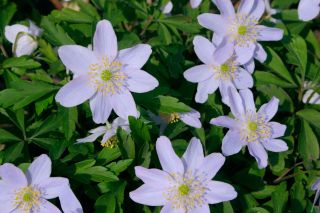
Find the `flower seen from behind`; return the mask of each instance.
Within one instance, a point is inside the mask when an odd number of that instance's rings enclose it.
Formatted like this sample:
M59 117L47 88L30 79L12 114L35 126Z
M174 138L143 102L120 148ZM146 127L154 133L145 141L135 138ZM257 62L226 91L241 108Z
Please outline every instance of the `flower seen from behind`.
M274 97L267 103L261 106L261 107L257 112L252 92L248 89L240 90L240 95L234 88L230 88L229 92L230 98L229 106L234 117L234 119L227 116L221 116L210 121L211 124L228 128L229 130L223 139L222 144L222 153L227 156L238 153L243 146L248 146L249 152L257 161L259 168L265 168L268 163L268 156L266 150L274 152L282 152L287 150L289 146L282 140L276 139L283 136L286 130L286 126L276 122L269 122L275 115L278 109L279 100Z
M155 169L149 169L139 166L135 167L136 175L145 183L134 191L130 192L129 196L133 200L138 203L151 206L163 206L161 213L187 212L208 213L210 212L208 204L212 204L232 200L238 195L232 186L223 182L211 180L217 173L224 163L225 159L220 153L213 153L204 157L202 146L198 138L192 138L187 149L181 159L175 154L170 141L167 137L161 136L156 143L156 149L163 170Z
M66 67L72 71L76 76L73 80L60 89L55 100L65 107L71 107L79 105L89 99L94 122L99 123L105 123L113 109L117 115L127 120L128 116L138 116L135 102L130 92L142 93L150 91L158 86L158 81L145 71L141 70L142 66L146 63L152 51L150 46L146 44L140 44L130 48L118 51L117 38L110 22L105 19L97 23L96 31L93 38L93 51L87 48L77 45L66 45L59 48L58 52L60 58Z

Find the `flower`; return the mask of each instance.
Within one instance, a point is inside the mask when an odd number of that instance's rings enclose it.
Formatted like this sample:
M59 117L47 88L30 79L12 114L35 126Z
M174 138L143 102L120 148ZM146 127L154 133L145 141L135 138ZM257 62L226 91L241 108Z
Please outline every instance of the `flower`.
M309 21L315 18L319 15L320 11L320 0L300 0L298 7L298 11L299 19L303 20L304 21Z
M166 14L170 14L173 8L173 4L172 1L169 1L168 3L164 5L161 9L162 13Z
M265 18L269 18L270 21L274 23L279 23L280 21L272 17L272 15L276 14L281 11L276 9L275 9L271 7L270 0L264 0L265 4L267 17Z
M314 89L319 90L320 86L320 85L315 85L311 82L306 81L304 84L304 89L305 87L306 91L303 96L302 101L303 103L316 104L320 104L320 94L315 91Z
M229 184L223 182L211 180L217 173L224 163L225 157L218 153L212 153L204 158L203 150L200 141L196 138L192 138L187 149L181 159L175 154L170 141L166 136L160 136L156 143L156 150L163 170L155 169L149 169L139 166L135 167L136 176L140 178L144 183L141 187L129 193L130 198L136 202L146 205L155 206L163 206L161 213L185 212L210 213L208 204L213 204L231 200L236 198L237 194L233 187Z
M279 152L286 151L288 148L286 143L278 138L284 135L286 128L286 126L276 122L270 122L276 113L278 109L279 100L274 97L266 104L262 105L257 113L252 92L248 89L240 90L240 95L234 88L230 88L229 92L230 98L230 102L229 106L233 115L235 118L233 119L227 116L221 116L210 121L210 124L229 128L229 130L223 139L222 144L222 151L225 156L232 155L239 152L243 146L248 146L249 152L257 160L259 168L264 168L267 166L268 156L266 150L274 152Z
M77 213L83 213L81 205L73 193L70 188L68 179L60 177L50 177L51 171L51 160L46 154L41 155L32 162L25 174L18 168L12 164L6 163L0 166L0 189L1 187L0 193L1 201L0 205L1 211L5 213L14 212L34 213L36 212L43 213L47 212L54 213L60 213L61 211L55 206L46 200L59 197L62 209L66 213L76 212Z
M57 102L66 107L74 107L90 99L90 106L93 116L94 123L105 123L113 109L117 115L126 120L129 115L137 117L138 114L135 103L130 91L140 93L146 92L152 90L158 86L158 81L149 74L141 69L148 59L152 51L150 46L146 44L140 44L130 48L118 51L117 38L110 22L106 20L98 21L96 31L93 38L93 51L87 48L77 45L67 45L63 46L58 49L59 56L65 66L73 72L76 76L68 83L60 89L55 98Z
M254 66L253 57L262 62L266 61L267 55L265 51L258 41L277 41L282 39L283 35L283 30L280 29L267 27L262 25L258 25L259 21L265 10L265 5L263 0L258 0L248 1L242 0L237 13L235 13L231 0L216 0L216 4L221 13L220 15L207 13L202 14L198 16L198 20L199 24L206 28L214 31L213 42L218 45L215 55L215 59L224 58L229 58L235 53L237 57L237 61L242 64L249 64L250 66Z
M25 26L26 25L17 24L10 26L6 26L5 29L5 36L8 41L13 44L12 49L13 54L18 57L25 55L31 55L37 48L38 47L37 38L42 32L42 30L35 25L31 20L29 23L29 27Z
M116 134L119 127L129 133L130 131L128 120L125 120L120 117L118 117L110 124L108 121L105 126L101 126L96 128L89 131L89 133L93 133L85 138L79 139L76 141L79 143L94 142L99 136L104 135L101 144L104 147L108 147L112 148L115 147L118 141Z
M199 7L202 1L203 0L190 0L190 2L191 8L195 8Z
M154 120L156 124L160 125L160 134L162 134L167 126L169 124L176 123L180 121L180 120L187 125L196 128L201 128L202 126L200 119L201 116L199 112L193 109L192 108L190 112L183 113L175 112L168 114L162 113L158 116L152 113L153 112L148 112L148 114L150 117L150 118Z
M184 72L184 77L189 81L194 83L198 83L197 92L195 97L195 101L199 103L203 103L207 101L208 95L214 93L218 87L219 89L224 103L228 103L228 97L227 91L229 87L232 87L240 89L251 88L253 85L253 79L250 72L240 67L240 64L236 60L236 59L233 55L229 58L215 58L216 48L209 40L201 36L196 36L193 41L195 51L198 57L204 64L193 67Z
M319 200L320 194L320 178L318 178L318 180L313 184L311 188L312 188L312 190L316 191L315 200L314 198L313 207L318 200ZM320 206L320 203L319 204ZM312 213L312 210L311 211Z

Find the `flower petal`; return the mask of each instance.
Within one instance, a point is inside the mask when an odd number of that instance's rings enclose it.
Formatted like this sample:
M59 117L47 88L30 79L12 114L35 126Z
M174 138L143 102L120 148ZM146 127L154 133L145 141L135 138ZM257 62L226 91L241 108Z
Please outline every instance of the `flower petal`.
M243 106L243 101L240 95L235 88L230 87L229 90L229 106L233 115L236 117L240 117L245 113L244 104Z
M217 89L219 86L219 81L214 78L215 77L210 77L210 78L204 81L198 83L196 96L195 97L195 101L198 103L203 103L207 101L208 97L208 95L214 93Z
M211 119L210 124L218 126L225 127L230 129L234 128L237 124L237 122L233 119L227 116L219 116L219 117Z
M122 93L116 94L111 96L111 103L114 110L116 114L124 119L128 119L128 116L131 116L138 117L138 114L135 102L130 92L128 91L123 91Z
M95 53L100 56L107 56L110 62L114 60L117 55L118 51L117 38L111 23L107 20L103 20L99 21L96 27L96 30L93 39L93 49Z
M234 52L234 47L235 49L234 42L232 41L230 41L228 37L225 37L222 41L217 47L214 53L214 61L216 62L220 65L224 64L225 62L233 56Z
M167 204L166 203L162 209L161 209L160 213L185 213L184 209L182 208L177 208L172 205L173 204L168 203Z
M286 129L286 125L283 125L279 123L275 122L270 122L269 125L271 126L272 132L272 138L276 138L281 137L285 134Z
M117 128L113 128L109 130L104 134L104 135L102 139L101 143L104 144L112 137L116 135Z
M161 170L157 169L148 169L140 166L136 166L135 169L135 173L138 178L142 180L145 184L150 185L151 185L155 188L160 188L158 189L164 188L170 185L171 176L167 173Z
M239 7L237 12L240 14L249 14L253 8L255 1L253 0L241 0L240 3Z
M55 98L55 100L61 104L62 106L69 107L73 107L81 104L93 96L96 91L96 89L90 85L89 77L87 75L83 75L76 78L71 81L62 87L58 92Z
M238 131L233 131L231 130L230 132L229 130L223 139L222 144L222 151L223 155L228 156L238 153L245 144L241 139L240 135Z
M61 194L65 189L65 188L69 187L69 182L67 178L57 177L50 177L38 183L37 186L38 186L44 190L45 190L45 193L43 193L43 197L46 199L52 199L57 197L61 195Z
M219 90L222 98L222 102L227 105L229 106L229 101L230 97L229 92L230 88L232 88L236 89L234 83L230 80L229 79L223 80L221 78L219 88Z
M190 0L190 4L192 8L196 8L199 7L200 3L201 5L202 0Z
M179 114L180 116L181 121L188 125L193 127L196 128L201 128L202 125L200 119L199 120L200 116L200 113L197 111L192 109L192 111L187 113L181 113Z
M235 47L235 51L237 58L236 60L241 64L245 64L249 62L254 56L254 55L256 48L256 44L251 42L246 46L237 46Z
M61 213L61 211L54 205L48 201L44 199L42 199L41 202L40 206L39 204L39 208L38 212L45 213Z
M152 52L151 46L147 44L139 44L131 48L124 49L119 51L119 55L117 60L119 60L123 65L127 65L128 67L137 69L141 69L148 60Z
M213 62L213 56L215 49L215 47L209 40L202 36L195 36L193 43L195 52L199 59L205 64L212 64Z
M237 75L234 81L236 88L242 90L240 89L252 88L253 86L253 78L249 72L242 68L238 68L238 72L235 74Z
M250 155L252 155L256 160L260 169L267 167L268 163L268 156L266 151L262 144L261 144L258 142L250 142L249 144L248 142L248 147Z
M250 16L256 19L257 20L259 20L261 18L265 11L265 5L264 1L260 0L254 0L255 2L255 3L251 11Z
M261 106L261 107L258 112L259 113L260 113L264 115L266 115L266 120L269 121L274 117L278 110L279 100L278 98L274 97L269 101L269 102Z
M162 13L166 14L170 14L173 8L173 4L172 1L169 1L168 3L164 5L161 9Z
M164 171L168 172L169 173L178 173L183 174L184 170L183 164L179 157L176 154L173 149L171 142L167 137L163 136L162 136L157 139L156 144L156 149L160 163Z
M79 201L73 192L70 187L68 187L60 194L59 199L61 206L62 209L64 213L83 213L83 210L81 205Z
M0 197L0 207L2 212L7 213L16 213L17 206L14 204L12 199L14 199L14 198L3 200ZM23 212L18 212L21 213L25 213Z
M262 47L258 42L257 47L254 54L254 58L256 58L259 62L263 63L267 58L267 54L263 47Z
M226 32L227 28L227 24L224 18L220 15L209 13L203 13L197 17L199 24L204 27L215 32L216 33L224 34Z
M283 140L277 139L271 139L269 140L264 140L262 143L266 150L274 152L282 152L288 150L288 146L287 145Z
M246 112L256 112L256 110L253 94L250 89L243 89L245 90L240 90L239 92L241 97L244 102L244 104Z
M27 178L29 183L33 184L37 184L42 182L49 178L51 174L51 168L52 164L51 160L46 154L42 154L33 161L29 167L26 173Z
M144 184L137 189L129 193L129 197L134 201L138 203L150 206L161 206L166 204L167 202L166 198L162 195L165 194L165 189L161 189L152 187L151 185Z
M158 80L148 73L142 70L129 69L124 72L128 75L127 85L128 83L127 87L130 91L138 93L142 93L150 91L156 88L159 84Z
M259 25L255 27L257 27L258 35L257 40L260 41L278 41L282 40L284 31L282 29L276 28L267 27L262 25Z
M231 17L235 16L235 13L233 5L231 1L232 0L215 0L216 4L216 5L220 11L221 15L225 17Z
M106 95L99 91L90 99L90 108L92 113L93 121L97 124L101 124L106 123L109 117L112 110L111 100L110 96Z
M17 167L12 164L8 163L6 163L0 166L0 173L1 181L2 181L7 184L16 187L24 187L28 185L27 179L23 172Z
M187 212L190 213L210 213L210 210L209 205L205 204L201 205L203 206L198 206L194 208Z
M182 157L182 160L187 169L184 170L193 170L197 169L204 159L204 155L202 145L199 139L195 137L193 137L190 141L188 146L185 152Z
M223 182L217 181L210 181L208 184L208 189L206 196L208 203L213 204L222 202L232 200L237 197L237 193L233 187L229 184Z
M185 71L183 75L189 81L195 83L201 82L206 80L212 76L213 76L213 71L212 67L211 67L207 65L197 65L199 66L195 66Z
M58 53L60 58L62 62L66 67L67 69L71 70L74 74L79 75L83 75L87 74L89 70L89 66L92 64L96 64L98 61L97 57L95 55L92 51L87 48L77 45L64 45L58 49Z
M298 6L298 11L299 19L303 20L304 21L309 21L317 17L320 11L319 2L319 0L300 0L300 2Z
M94 133L86 137L81 139L77 139L77 143L82 143L93 142L100 136L104 134L104 130L103 132L100 132Z
M246 70L250 73L252 74L254 72L255 68L255 63L253 57L248 63L244 64L245 70Z
M210 180L213 178L223 165L225 161L225 157L222 154L218 153L211 153L211 154L205 157L202 162L199 166L199 172L203 172L206 176L207 179Z
M16 24L15 25L7 26L5 28L5 36L7 40L11 43L14 43L18 34L21 32L29 33L28 32L28 27L24 25Z
M16 56L19 57L25 55L30 55L37 49L38 45L37 41L32 38L32 37L28 35L24 35L20 37L19 38L16 42L13 47L13 51Z

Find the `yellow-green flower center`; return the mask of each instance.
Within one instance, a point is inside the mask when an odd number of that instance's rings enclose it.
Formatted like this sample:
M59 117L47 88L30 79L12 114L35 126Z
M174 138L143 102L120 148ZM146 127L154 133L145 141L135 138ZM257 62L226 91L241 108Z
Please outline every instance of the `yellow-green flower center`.
M256 131L258 127L257 123L253 122L249 122L248 125L249 130L254 131Z
M179 186L178 190L179 190L180 195L184 196L189 194L190 190L189 186L185 184L184 184L180 186Z
M35 210L39 209L41 194L41 193L38 189L31 186L27 186L27 187L22 188L17 191L15 191L14 204L19 209L23 211L24 212L30 212L31 210Z
M30 192L29 194L28 192L24 194L23 197L23 201L26 202L30 202L31 198L32 198Z
M239 26L238 30L238 34L241 35L245 35L247 32L247 27L245 26Z
M222 64L220 68L221 71L225 73L229 71L230 67L228 64Z
M103 70L101 74L101 79L105 81L109 81L112 77L112 72L109 70Z

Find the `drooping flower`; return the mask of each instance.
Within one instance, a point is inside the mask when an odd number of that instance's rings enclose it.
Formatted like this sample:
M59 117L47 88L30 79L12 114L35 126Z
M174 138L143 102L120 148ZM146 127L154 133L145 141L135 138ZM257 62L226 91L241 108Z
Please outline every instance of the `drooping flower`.
M172 1L169 1L168 3L164 5L161 9L162 13L166 14L170 14L173 8L173 4Z
M237 194L233 187L226 183L218 181L212 181L212 179L223 165L226 158L219 153L213 153L204 157L202 146L198 138L192 138L187 149L181 159L175 154L170 141L167 137L162 136L157 139L156 146L157 153L163 170L155 169L149 169L139 166L135 167L136 176L140 178L145 183L134 191L130 192L129 196L133 200L138 203L151 206L163 206L161 213L187 212L208 213L211 212L208 205L231 200L236 198Z
M158 116L152 113L153 112L148 112L148 114L153 121L157 124L160 125L160 134L162 134L167 126L168 126L168 124L176 123L180 121L181 121L187 125L196 128L201 128L202 126L200 119L201 116L199 112L193 109L192 108L190 112L182 113L176 112L168 114L162 113Z
M158 81L149 74L141 69L148 59L152 51L150 46L146 44L140 44L130 48L118 51L117 38L110 22L106 20L98 21L96 31L93 38L93 51L78 45L66 45L59 48L58 52L60 58L66 67L72 71L76 76L73 80L60 89L55 100L65 107L71 107L79 105L89 99L94 122L99 123L105 123L113 109L117 115L126 120L130 115L137 117L138 114L134 100L130 92L142 93L152 90L158 86Z
M268 163L268 156L266 150L274 152L280 152L288 150L287 144L282 140L276 139L283 136L286 130L286 126L276 122L270 122L276 113L278 109L279 100L274 97L267 103L261 106L261 107L257 112L252 92L248 89L240 90L240 95L234 88L230 88L229 92L230 98L229 106L233 115L235 118L233 119L227 116L221 116L210 121L210 124L229 128L229 130L223 139L222 144L222 151L225 156L233 155L239 152L243 146L248 146L249 152L255 158L258 163L259 168L265 168Z
M35 25L31 20L29 23L29 27L25 26L26 25L17 24L10 26L6 26L5 29L5 36L8 41L13 44L12 47L12 51L15 56L19 57L25 55L31 55L37 48L38 47L37 38L41 34L42 30Z
M319 201L320 193L320 178L318 178L318 179L312 186L312 190L316 191L315 197L314 199L313 206L315 205L318 200L319 202L319 206L320 204L320 199ZM320 213L320 208L319 211Z
M320 95L319 93L315 91L315 89L319 90L320 86L320 85L316 84L314 84L311 82L306 81L304 84L305 92L303 96L302 101L303 103L314 104L320 104Z
M50 177L51 171L51 160L47 155L43 154L33 161L25 174L17 167L9 163L4 164L0 166L0 178L1 176L0 185L0 196L1 200L0 205L1 212L8 213L12 212L35 213L37 212L42 213L61 213L61 210L47 200L59 197L63 212L68 213L82 213L83 211L80 203L73 193L69 185L69 182L67 178L57 177Z
M112 148L115 147L118 141L116 134L117 134L117 130L119 127L129 133L130 129L128 120L125 120L120 117L118 117L110 124L108 121L105 126L101 126L96 128L89 131L90 135L86 137L81 139L77 139L77 142L80 143L94 142L97 138L103 135L102 142L101 140L101 145L104 147L108 147Z
M280 22L280 21L272 17L272 15L276 14L280 11L271 7L270 0L264 0L266 8L266 12L267 16L266 18L268 18L271 22L276 23Z
M303 20L304 21L309 21L315 18L319 15L320 11L320 0L300 0L298 7L298 11L299 19Z
M189 81L194 83L198 83L197 92L195 97L195 101L199 103L203 103L207 101L208 95L213 93L219 88L222 97L223 103L228 103L228 96L227 92L229 87L240 89L251 88L253 85L253 79L251 75L253 70L248 71L241 67L237 61L235 56L231 56L230 58L224 57L215 58L215 54L217 50L215 46L207 39L201 36L196 36L193 41L195 51L198 57L204 64L193 67L184 72L184 77Z
M242 64L248 64L248 66L254 66L253 57L262 62L266 61L267 55L265 51L258 41L277 41L282 39L283 35L283 30L259 25L259 20L265 11L265 5L263 0L254 0L250 1L242 0L237 13L235 13L231 0L215 0L216 4L221 13L220 15L216 14L205 13L198 16L198 22L204 27L214 31L213 42L218 45L215 54L215 58L219 59L220 58L231 57L235 53L237 57L237 61Z

